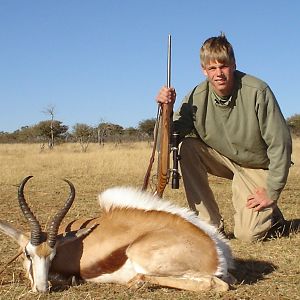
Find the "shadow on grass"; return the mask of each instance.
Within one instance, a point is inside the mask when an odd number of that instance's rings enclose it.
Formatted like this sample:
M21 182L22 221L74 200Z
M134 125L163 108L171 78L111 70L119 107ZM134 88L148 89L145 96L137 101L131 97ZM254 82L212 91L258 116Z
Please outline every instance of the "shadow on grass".
M237 279L237 283L242 284L253 284L261 280L263 280L266 275L271 273L277 269L277 267L273 264L269 262L264 261L252 260L248 260L236 259L235 262L235 270L231 272L235 277Z
M284 222L282 223L275 224L267 234L265 238L265 242L266 241L283 237L288 237L291 235L296 234L300 232L300 219L293 219L291 220L284 220Z
M235 270L231 271L232 275L236 278L238 284L254 284L259 281L264 280L265 276L273 272L277 269L277 266L272 263L265 261L251 260L235 259ZM266 239L262 242L266 242L270 240L279 238L284 237L288 237L291 235L300 233L300 219L293 219L291 220L286 220L283 228L276 233L270 239ZM232 232L226 234L227 239L234 239L234 236Z
M300 231L300 219L294 219L286 221L286 224L287 230L289 234L294 233L299 233Z

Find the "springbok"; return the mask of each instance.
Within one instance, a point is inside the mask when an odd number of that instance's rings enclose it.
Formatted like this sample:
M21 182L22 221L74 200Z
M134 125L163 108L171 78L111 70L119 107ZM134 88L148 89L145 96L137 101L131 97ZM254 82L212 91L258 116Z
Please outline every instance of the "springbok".
M228 270L234 266L230 248L225 240L214 227L203 222L192 212L187 209L178 207L149 193L144 192L131 188L118 187L109 189L99 195L99 202L103 212L100 216L96 218L75 220L64 226L59 226L75 199L75 189L72 183L65 179L70 188L70 194L62 209L54 216L47 231L43 232L37 219L30 209L24 197L24 189L26 182L33 176L28 176L21 183L18 190L18 199L21 210L29 223L31 231L30 238L22 231L16 229L8 223L0 220L0 230L17 241L24 253L24 266L31 283L32 290L39 292L48 292L53 284L52 279L58 278L68 280L72 278L102 283L118 283L136 287L146 282L157 285L195 291L214 289L220 291L226 291L229 287L230 274Z

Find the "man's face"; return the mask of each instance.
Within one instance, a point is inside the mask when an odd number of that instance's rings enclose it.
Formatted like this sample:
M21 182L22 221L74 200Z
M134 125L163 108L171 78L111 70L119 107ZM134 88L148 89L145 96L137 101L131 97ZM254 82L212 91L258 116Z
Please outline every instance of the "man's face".
M236 68L235 64L229 64L223 63L216 61L211 61L203 68L202 69L204 74L213 87L213 88L217 95L222 96L227 96L231 95L234 85L234 72Z

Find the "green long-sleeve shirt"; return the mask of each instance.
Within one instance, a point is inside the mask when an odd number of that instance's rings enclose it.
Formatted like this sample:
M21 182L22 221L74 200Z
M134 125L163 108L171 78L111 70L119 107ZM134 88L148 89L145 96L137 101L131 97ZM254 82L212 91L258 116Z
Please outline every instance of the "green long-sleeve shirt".
M274 95L268 85L262 81L256 78L236 70L235 75L235 87L231 98L227 105L221 105L216 100L216 96L209 82L205 81L197 86L185 97L179 110L175 113L173 118L174 124L174 129L179 132L181 137L183 137L195 131L206 144L236 163L244 167L268 169L267 190L269 197L274 201L278 200L281 191L286 183L291 161L292 143L290 133Z

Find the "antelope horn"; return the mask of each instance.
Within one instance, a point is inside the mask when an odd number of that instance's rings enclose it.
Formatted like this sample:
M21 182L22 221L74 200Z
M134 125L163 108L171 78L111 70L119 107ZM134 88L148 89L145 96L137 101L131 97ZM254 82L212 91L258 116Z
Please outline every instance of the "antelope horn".
M31 231L31 244L35 246L39 245L41 242L41 227L37 219L32 212L26 202L24 195L24 189L25 185L29 179L33 177L34 176L29 176L24 179L23 180L20 185L18 191L18 199L20 207L25 217L28 221L30 225Z
M63 180L67 182L70 188L70 193L68 198L64 206L53 218L48 231L48 244L52 249L55 246L57 237L58 230L61 222L69 210L75 198L75 189L73 184L69 181L65 179Z

